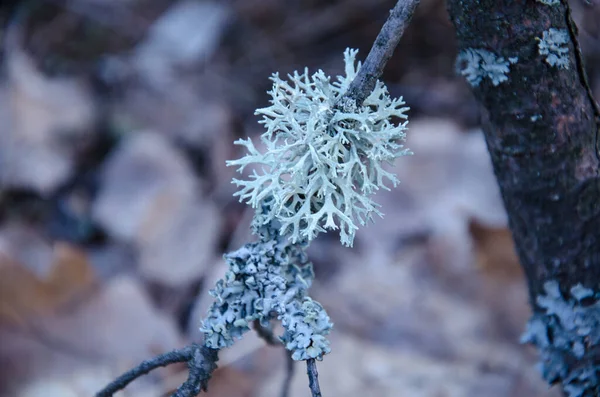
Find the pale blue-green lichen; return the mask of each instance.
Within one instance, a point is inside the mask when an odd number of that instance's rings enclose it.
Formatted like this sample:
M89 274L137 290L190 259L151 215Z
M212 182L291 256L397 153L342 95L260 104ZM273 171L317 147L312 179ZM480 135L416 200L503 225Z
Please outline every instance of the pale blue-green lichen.
M286 312L278 317L285 329L285 333L281 338L288 350L292 352L292 358L295 360L306 360L310 358L314 358L321 359L322 356L330 351L329 342L325 337L331 329L332 325L322 306L317 302L308 297L304 297L303 301L297 300L292 300L286 307Z
M488 78L495 87L509 79L507 75L510 70L510 64L514 64L518 61L518 57L511 57L507 60L485 49L474 49L470 48L461 52L458 56L456 62L457 73L463 75L471 86L478 86L484 79Z
M534 315L528 323L527 329L522 338L522 342L534 344L538 348L540 355L540 370L545 380L552 384L561 383L564 390L570 397L583 397L600 395L600 367L594 353L600 342L600 294L579 284L570 289L570 295L565 299L556 281L547 281L544 285L545 295L538 295L537 304L543 310Z
M226 162L231 166L238 166L241 173L246 166L255 167L248 180L234 179L234 183L241 188L235 195L255 208L260 206L265 197L273 197L275 203L264 221L275 220L281 223L281 233L289 236L292 242L314 239L321 231L339 229L343 245L352 246L357 225L364 225L376 215L382 216L371 196L380 188L388 189L386 183L397 184L398 180L394 174L385 169L385 164L411 152L401 144L405 139L407 109L402 99L392 99L383 83L379 80L374 89L361 106L339 103L360 68L360 63L356 64L356 50L345 50L345 76L338 76L334 82L320 70L311 76L305 68L303 73L296 72L285 82L276 74L272 75L271 106L257 110L256 114L264 116L261 122L267 130L260 137L266 150L261 153L250 139L235 141L245 147L248 153L240 159Z
M535 114L531 116L530 119L533 122L535 122L541 119L542 119L542 115L540 114Z
M542 38L536 38L538 41L538 50L539 54L545 56L545 61L551 66L563 69L569 69L569 50L568 45L569 39L569 35L566 29L557 29L551 28L548 30L543 32Z
M353 101L344 101L344 96L361 66L356 61L357 50L345 50L345 76L339 76L334 83L322 71L309 75L307 70L289 76L289 82L280 79L277 74L272 75L271 106L256 110L267 130L260 136L266 151L260 152L250 139L234 142L247 148L247 154L240 159L226 162L241 172L248 166L255 167L248 180L232 180L240 189L235 195L256 209L252 229L260 239L224 256L229 268L223 280L219 280L211 293L216 299L201 326L206 346L215 349L227 348L250 329L250 322L259 321L262 326L269 326L272 320L279 319L285 330L281 339L295 360L320 359L331 350L327 338L332 324L323 307L308 296L307 291L313 279L312 268L304 250L308 243L326 229L340 229L341 243L352 246L357 224L363 225L381 212L371 197L379 188L388 189L386 182L396 185L399 180L384 167L400 156L412 154L401 145L405 138L407 110L402 99L392 99L383 83L378 80L371 94L360 105Z
M547 5L551 5L551 6L560 4L560 0L536 0L540 3Z
M249 325L257 319L264 326L268 327L271 320L279 319L284 327L285 332L281 339L296 361L314 358L319 360L330 351L329 342L326 337L332 327L332 323L322 306L307 296L307 291L314 277L311 264L308 260L302 243L293 243L279 234L279 227L271 223L258 225L255 221L254 229L259 236L259 242L247 244L240 249L224 256L229 268L224 278L218 281L211 295L216 298L200 328L204 335L204 342L207 347L218 349L229 347L246 332L250 329ZM266 204L261 210L269 211Z

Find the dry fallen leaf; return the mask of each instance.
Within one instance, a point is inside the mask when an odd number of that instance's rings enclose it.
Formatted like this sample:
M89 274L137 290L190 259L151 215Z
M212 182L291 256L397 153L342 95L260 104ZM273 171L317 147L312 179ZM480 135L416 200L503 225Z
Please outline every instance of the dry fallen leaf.
M138 361L180 346L181 341L174 320L156 309L140 281L130 276L120 276L110 280L99 293L89 299L85 306L81 306L78 310L55 317L44 324L48 332L57 335L67 335L79 345L90 346L104 357L110 358L120 365L127 367L135 365Z
M133 132L130 136L126 137L107 159L102 174L100 190L93 206L93 216L112 236L125 241L136 241L162 227L165 220L169 220L184 207L194 200L200 185L190 165L181 152L174 147L165 137L156 132Z
M470 232L473 239L477 266L486 274L492 277L502 279L509 281L519 281L523 279L523 272L516 253L511 233L509 229L505 227L501 228L487 227L473 221L470 226Z
M183 208L170 219L165 219L160 229L156 228L154 234L147 233L139 242L140 259L139 268L141 274L146 277L159 283L173 287L184 285L200 279L213 257L220 231L220 220L215 206L208 202L202 202L198 199L198 203Z
M140 258L140 273L153 281L174 287L198 280L202 275L209 260L213 257L220 231L220 224L215 205L202 198L201 185L184 155L163 136L153 132L139 132L126 139L107 161L99 194L93 206L94 218L115 237L131 243L138 249Z
M526 322L531 314L531 310L528 302L529 298L523 271L516 253L512 236L508 228L497 228L485 226L473 221L470 226L470 232L473 238L475 255L475 268L473 276L480 285L480 300L486 304L495 315L491 320L495 323L498 334L503 334L507 339L517 340L524 329Z
M85 294L91 292L95 282L94 270L89 261L85 252L68 243L58 242L51 245L43 241L31 231L24 230L17 228L0 232L0 322L23 325L33 318L40 316L47 316L71 303L75 302ZM33 238L23 246L17 240L29 237ZM36 249L39 255L28 258ZM21 248L25 248L28 252L17 252Z
M74 78L50 78L43 75L35 66L32 59L15 43L12 37L20 33L11 31L7 35L9 44L5 50L8 75L8 85L0 88L0 106L4 114L0 115L2 122L2 145L0 145L0 184L7 186L32 189L45 196L51 193L71 176L76 155L81 145L91 134L96 111L91 91L84 81Z
M177 80L176 75L177 67L188 66L193 63L205 60L211 56L218 47L219 41L228 19L228 7L219 2L205 1L200 2L187 0L175 3L151 26L147 37L138 47L135 54L134 61L140 72L146 78L148 82L163 90L169 90ZM183 36L186 40L180 40Z
M19 389L33 383L33 379L45 380L66 390L78 390L85 386L85 390L99 386L96 382L86 386L86 371L99 371L99 378L104 383L148 358L182 346L183 341L172 318L157 310L139 280L129 276L120 276L108 280L99 291L89 296L75 307L60 311L52 315L37 318L34 326L22 329L0 328L0 365L4 366L0 374L0 396L4 391ZM160 393L147 392L146 386L164 378L172 369L158 369L132 385L131 392L136 390L137 385L144 386L147 394L128 394L160 397ZM75 395L93 395L89 392L78 391Z

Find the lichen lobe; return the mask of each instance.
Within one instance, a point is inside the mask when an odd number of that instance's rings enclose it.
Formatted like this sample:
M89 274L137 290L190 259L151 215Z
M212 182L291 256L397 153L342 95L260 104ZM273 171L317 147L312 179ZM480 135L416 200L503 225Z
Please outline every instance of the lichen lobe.
M569 38L568 32L564 29L557 29L551 28L543 32L542 38L537 38L538 42L538 50L539 54L544 56L546 63L553 67L556 67L560 69L569 69L569 50L568 46Z
M498 86L499 84L508 80L508 74L510 71L510 65L518 62L518 57L509 57L508 60L489 51L484 49L478 49L468 48L459 54L456 61L456 69L457 73L463 75L471 86L475 87L479 85L483 80L488 79L494 86Z
M570 397L596 396L600 394L599 375L600 367L594 357L594 352L600 342L600 295L580 284L573 286L569 292L569 296L566 300L561 292L557 281L551 280L544 284L545 295L538 295L537 304L541 310L529 320L526 331L522 337L521 342L534 344L538 349L540 354L539 368L545 380L551 384L561 384L566 394Z

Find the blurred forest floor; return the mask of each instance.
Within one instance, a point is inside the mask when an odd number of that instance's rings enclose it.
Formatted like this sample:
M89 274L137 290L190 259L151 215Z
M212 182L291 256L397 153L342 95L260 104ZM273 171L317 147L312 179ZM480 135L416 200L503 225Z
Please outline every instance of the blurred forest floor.
M224 162L242 155L233 140L262 133L253 109L267 105L268 76L277 71L283 75L305 66L334 76L342 71L342 51L347 47L358 48L363 59L394 2L389 0L180 0L42 0L1 3L0 139L0 395L24 397L91 396L121 372L147 358L200 339L198 325L211 302L207 291L224 272L222 254L249 241L250 209L232 198L234 172ZM411 110L407 145L416 154L398 160L395 169L403 183L397 190L376 193L386 217L358 232L354 249L342 248L335 233L322 236L309 249L318 276L312 291L336 323L331 337L333 350L319 366L324 396L530 397L559 395L542 382L534 366L535 352L517 343L529 314L526 286L515 255L479 123L479 108L465 83L454 74L455 42L443 1L423 0L383 77L393 96L403 96ZM250 334L222 354L208 396L279 396L285 368L284 353ZM592 86L600 96L600 2L572 2ZM133 383L121 396L159 397L168 395L187 377L184 365L159 370ZM297 368L291 396L308 396L307 381L302 366Z

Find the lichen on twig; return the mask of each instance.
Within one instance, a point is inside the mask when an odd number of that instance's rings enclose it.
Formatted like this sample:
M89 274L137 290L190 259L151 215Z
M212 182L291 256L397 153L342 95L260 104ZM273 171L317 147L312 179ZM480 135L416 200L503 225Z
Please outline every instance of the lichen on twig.
M391 57L394 51L411 19L420 0L399 0L395 6L390 12L390 15L384 24L375 41L361 68L349 87L347 92L340 103L350 100L357 106L362 105L363 101L369 96L375 87L377 81L383 72L385 66Z
M390 162L399 156L410 153L398 143L404 140L406 112L402 99L391 99L384 85L378 80L410 20L419 0L400 0L392 10L364 63L355 65L356 51L346 51L346 76L335 85L321 71L311 76L306 72L292 76L294 87L274 76L273 106L257 111L265 117L264 124L273 130L266 135L274 135L273 125L283 120L275 102L280 101L284 108L294 106L293 123L277 130L278 137L271 141L271 157L260 154L249 141L239 141L250 150L250 157L229 163L242 167L258 159L258 164L281 167L283 160L296 163L298 174L309 182L297 184L295 190L264 189L262 185L237 181L242 188L241 198L248 199L257 211L254 222L255 233L259 235L259 242L249 244L226 257L230 267L227 278L216 285L213 294L217 299L202 327L205 337L205 345L194 344L147 360L118 378L98 393L96 397L109 397L139 377L159 367L179 362L188 362L189 376L172 397L191 397L206 389L209 378L216 367L219 349L229 346L247 330L253 320L258 327L257 332L271 344L275 344L275 336L262 328L275 318L281 320L286 332L279 338L290 352L282 396L287 396L293 372L293 359L306 361L310 389L313 397L321 397L315 359L320 360L329 350L329 343L325 337L332 325L322 306L305 295L312 278L312 271L303 251L305 244L326 228L335 228L334 216L342 228L342 243L351 246L356 226L352 218L357 217L362 225L377 209L367 196L383 186L384 177L397 183L394 175L380 167L380 162ZM276 147L286 140L307 132L310 126L313 140L299 143L313 149L286 153L287 148ZM293 218L297 205L309 212L318 211L315 215L305 219ZM308 98L293 90L300 86L311 89L315 97ZM317 131L307 117L320 122L324 127ZM324 140L326 144L317 151L311 146ZM358 183L360 191L350 194ZM274 216L275 211L283 211L281 217ZM361 207L363 212L356 214L356 206ZM371 97L370 106L362 106ZM342 158L357 160L345 163ZM294 153L298 158L287 158ZM286 130L289 137L281 136ZM333 122L338 128L330 128ZM329 174L323 172L329 167Z

